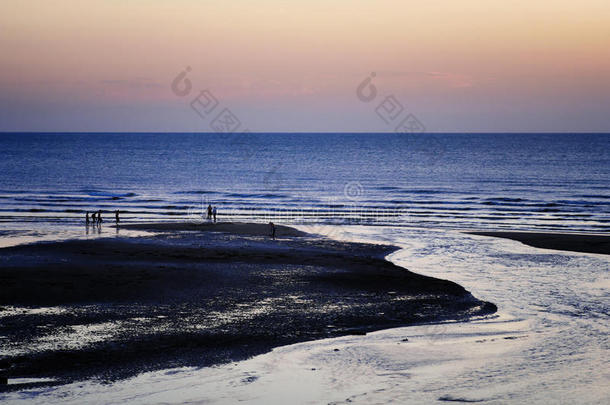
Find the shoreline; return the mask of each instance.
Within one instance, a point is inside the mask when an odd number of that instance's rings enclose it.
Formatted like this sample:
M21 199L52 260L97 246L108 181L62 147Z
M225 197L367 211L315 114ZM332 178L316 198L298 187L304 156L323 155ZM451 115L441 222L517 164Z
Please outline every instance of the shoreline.
M193 228L190 224L164 224L161 234L147 237L108 238L32 244L1 249L0 275L4 282L0 287L0 334L7 336L6 351L0 359L0 367L10 377L51 377L62 383L96 377L111 381L153 370L181 366L209 366L247 358L287 344L445 320L464 320L497 312L494 304L478 300L456 283L413 273L386 260L385 256L399 248L386 245L341 242L312 236L288 227L278 227L278 239L274 241L267 236L268 224L225 224ZM131 229L149 227L159 231L159 224L137 224ZM225 229L220 232L190 232L202 229ZM17 388L6 385L0 390Z
M503 238L517 241L529 246L539 248L553 250L610 255L610 235L586 234L553 233L545 232L505 231L469 231L463 233L474 235Z
M189 231L220 232L243 236L270 236L270 229L269 224L257 223L229 222L203 222L199 223L187 222L156 222L154 223L133 223L117 226L122 229L148 231L166 232ZM276 237L289 237L312 236L289 226L275 224ZM116 228L117 225L111 225Z

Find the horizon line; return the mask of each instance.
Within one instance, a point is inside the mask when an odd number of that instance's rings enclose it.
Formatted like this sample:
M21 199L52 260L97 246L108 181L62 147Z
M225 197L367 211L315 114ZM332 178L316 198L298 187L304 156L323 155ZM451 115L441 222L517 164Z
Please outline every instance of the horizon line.
M395 132L371 131L331 131L327 132L315 131L310 132L306 131L293 131L289 132L279 131L252 131L244 133L240 132L208 132L186 131L0 131L0 134L189 134L222 135L238 135L261 134L284 134L288 135L293 134L374 134L419 135L427 135L444 134L459 135L474 134L489 135L512 134L591 134L610 135L610 130L608 131L519 131L515 132L505 131L450 131L402 133Z

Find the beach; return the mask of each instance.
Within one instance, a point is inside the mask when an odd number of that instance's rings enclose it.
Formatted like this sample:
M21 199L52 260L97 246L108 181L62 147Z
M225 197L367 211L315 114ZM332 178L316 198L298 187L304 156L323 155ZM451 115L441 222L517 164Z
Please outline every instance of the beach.
M268 224L164 224L133 224L134 229L156 231L152 236L45 242L2 249L0 300L1 335L5 336L0 366L10 379L24 377L53 378L55 384L96 377L111 381L148 371L181 366L208 366L247 358L281 345L352 334L359 335L376 330L407 325L448 320L466 320L474 316L488 315L497 311L494 304L478 300L462 287L450 281L415 274L384 259L398 248L386 245L342 242L307 234L290 227L278 226L276 241L268 237Z
M9 392L0 395L6 404L164 403L202 402L220 404L238 400L245 403L284 403L297 399L301 403L399 402L410 403L478 402L490 404L519 403L545 404L566 402L603 404L608 393L605 369L608 342L607 305L603 298L608 292L608 256L604 255L535 248L510 239L473 235L458 231L415 229L392 227L351 226L330 229L336 241L321 238L291 237L274 244L266 237L248 237L249 249L258 249L260 243L272 251L310 249L313 244L318 258L328 255L326 243L346 253L354 258L364 254L369 262L379 253L396 266L439 280L451 280L464 287L480 300L493 302L499 309L493 314L469 317L467 323L448 320L385 325L363 335L363 330L345 324L346 329L305 339L299 343L276 346L255 345L255 338L248 339L242 347L243 360L233 357L237 352L228 345L225 358L211 367L181 366L214 360L213 351L204 352L183 342L180 351L166 344L163 349L173 353L176 363L166 362L136 375L125 371L124 378L94 377L69 383L71 376L46 381L9 378ZM95 322L88 328L70 312L76 305L24 306L18 310L45 326L53 316L70 320L55 341L45 337L29 341L28 348L57 346L82 345L75 353L87 354L93 340L114 339L108 326L126 327L126 322ZM174 231L169 231L160 239L175 246L200 247L209 243L213 232L190 232L189 236L177 237ZM281 327L263 322L267 312L272 311L277 302L256 302L257 316L245 299L243 316L276 332ZM129 304L134 310L149 317L157 329L169 330L168 305L153 305L159 311L153 316L140 304ZM293 312L308 311L310 317L335 313L333 308L323 307L326 312L314 312L320 300L314 299ZM195 306L181 304L184 310L175 317L174 324L194 323L195 316L185 315ZM240 236L218 232L215 245L232 246L232 241ZM248 322L225 318L226 328L237 330ZM379 299L365 298L374 305L375 319L381 320L378 309L384 298L379 294ZM138 356L148 359L161 359L161 352L139 352ZM82 372L92 365L79 360L71 366ZM368 310L360 299L351 300L359 312ZM94 308L112 312L121 306L106 304ZM282 334L295 326L280 318ZM354 285L343 297L359 295ZM388 291L402 294L395 283ZM159 241L147 240L150 245L159 248ZM210 315L218 317L228 312L217 311ZM133 243L142 244L146 239L134 238ZM305 318L301 326L313 324ZM109 238L100 238L97 242L106 243ZM130 333L142 336L134 327ZM5 307L5 313L18 309ZM108 360L115 360L110 350ZM194 354L189 361L187 350Z
M560 233L538 232L497 231L493 232L485 231L487 232L469 232L470 234L477 235L505 238L518 241L530 246L547 249L589 253L610 254L610 235Z
M0 377L8 377L0 401L7 404L158 403L303 403L476 401L486 403L604 403L607 397L609 257L606 249L609 226L608 135L530 134L440 134L404 137L398 134L261 134L245 138L241 156L231 139L204 134L35 134L4 134L0 140L7 154L0 164ZM102 211L103 224L86 226L85 214ZM204 218L209 205L218 208L218 224ZM276 224L276 240L271 240L269 222ZM115 226L115 211L120 211L120 227ZM535 159L522 151L536 150Z

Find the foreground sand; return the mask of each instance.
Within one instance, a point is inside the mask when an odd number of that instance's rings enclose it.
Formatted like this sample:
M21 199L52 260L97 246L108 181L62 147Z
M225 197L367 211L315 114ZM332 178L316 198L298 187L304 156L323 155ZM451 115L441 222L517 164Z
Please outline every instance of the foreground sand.
M397 326L449 319L462 319L496 312L495 305L477 300L460 286L452 282L414 274L385 260L385 256L396 249L390 246L346 243L312 237L287 227L278 228L279 240L273 241L266 236L267 224L222 224L197 226L197 230L225 230L217 232L193 232L190 224L153 224L136 226L161 232L155 236L134 238L110 238L35 244L1 249L0 274L0 335L4 336L0 365L10 377L54 377L64 382L97 376L109 379L122 378L148 370L190 365L206 366L245 358L289 343L370 331Z
M572 234L545 233L535 232L495 231L493 232L468 232L471 234L485 236L499 237L519 241L529 246L548 249L603 254L610 255L610 235L594 235Z

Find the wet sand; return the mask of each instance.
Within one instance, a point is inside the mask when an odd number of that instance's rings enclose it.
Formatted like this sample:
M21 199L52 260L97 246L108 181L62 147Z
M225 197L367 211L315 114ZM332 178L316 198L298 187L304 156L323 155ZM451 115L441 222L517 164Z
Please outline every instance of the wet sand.
M392 246L346 243L312 237L288 227L278 227L278 240L270 241L267 224L214 224L196 225L196 230L185 224L151 224L130 227L159 231L155 236L127 238L122 237L34 244L0 249L0 334L3 338L0 368L9 377L53 377L60 383L94 377L110 380L131 376L145 371L184 366L207 366L243 359L281 345L329 337L362 333L393 327L449 319L464 319L496 312L496 305L478 300L456 283L419 275L386 261L383 257L397 249Z
M546 233L534 232L495 231L493 232L467 232L470 234L505 238L518 241L533 247L548 249L589 253L610 254L610 235L595 235L573 234Z
M219 232L229 233L237 235L250 236L270 236L270 224L229 222L204 222L200 223L184 222L179 223L171 222L158 222L160 223L134 224L121 225L122 229L150 231L196 231ZM307 234L291 227L280 225L275 225L277 238L285 237L306 236Z

